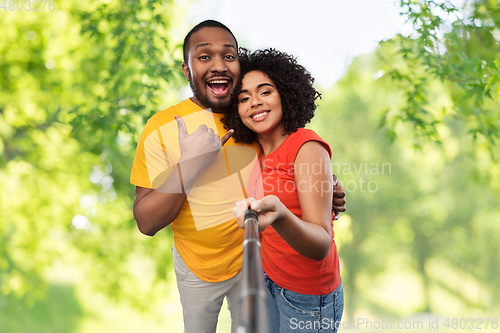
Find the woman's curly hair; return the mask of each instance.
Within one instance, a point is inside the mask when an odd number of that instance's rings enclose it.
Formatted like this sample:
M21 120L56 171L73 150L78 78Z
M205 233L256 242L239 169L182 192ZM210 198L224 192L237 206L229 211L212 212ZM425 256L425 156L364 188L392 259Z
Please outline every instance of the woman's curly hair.
M296 58L289 54L272 49L258 50L252 53L248 49L240 48L239 53L239 60L241 67L241 77L234 91L230 108L221 120L224 124L225 130L234 129L233 137L236 142L251 143L258 139L258 135L243 124L238 112L238 96L241 90L241 81L246 74L252 71L260 71L267 75L274 83L281 99L283 115L284 134L289 134L296 131L299 128L303 128L313 118L316 107L315 100L321 97L320 93L313 87L314 79L311 75L304 67L297 63Z

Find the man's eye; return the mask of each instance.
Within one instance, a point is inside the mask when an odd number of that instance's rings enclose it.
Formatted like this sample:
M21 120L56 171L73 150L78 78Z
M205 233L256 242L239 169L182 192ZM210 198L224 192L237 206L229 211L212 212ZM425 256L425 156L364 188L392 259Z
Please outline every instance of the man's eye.
M199 57L199 59L204 60L208 59L209 57L207 55L203 55Z
M228 59L233 60L236 58L232 55L226 55L225 58Z

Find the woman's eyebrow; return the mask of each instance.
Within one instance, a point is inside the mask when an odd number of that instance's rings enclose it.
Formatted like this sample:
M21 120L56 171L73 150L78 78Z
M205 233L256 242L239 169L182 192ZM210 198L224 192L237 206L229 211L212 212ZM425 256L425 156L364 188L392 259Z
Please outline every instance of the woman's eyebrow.
M259 89L264 86L270 86L274 88L275 87L271 84L269 83L262 83L258 85L257 88L258 89ZM240 94L244 93L248 93L248 90L246 89L242 89L240 92Z
M272 84L271 86L271 84L266 82L267 83L262 83L257 86L257 90L258 89L264 86L270 86L274 88Z

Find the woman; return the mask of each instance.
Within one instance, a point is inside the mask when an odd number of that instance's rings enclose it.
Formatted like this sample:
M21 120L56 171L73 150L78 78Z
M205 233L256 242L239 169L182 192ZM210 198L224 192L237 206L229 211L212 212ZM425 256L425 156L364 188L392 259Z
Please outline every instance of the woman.
M343 308L343 292L339 270L339 262L335 243L333 239L333 222L331 212L331 202L333 187L330 158L331 152L329 145L314 132L303 128L312 118L316 108L315 101L320 95L312 86L314 79L291 55L271 49L250 53L246 49L239 54L242 80L235 91L233 111L227 113L223 119L226 129L234 129L233 139L249 144L257 139L262 147L257 170L251 178L250 184L261 184L262 188L251 185L247 190L249 199L236 203L233 211L238 218L239 227L243 227L243 214L249 205L258 212L259 229L262 233L261 246L262 262L268 289L271 332L335 332L339 326Z

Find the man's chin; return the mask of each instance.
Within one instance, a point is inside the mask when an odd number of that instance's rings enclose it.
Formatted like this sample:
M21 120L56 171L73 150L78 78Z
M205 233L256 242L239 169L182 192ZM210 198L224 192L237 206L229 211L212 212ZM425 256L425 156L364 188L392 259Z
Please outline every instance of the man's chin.
M205 104L207 107L219 112L222 111L224 112L229 108L230 104L230 99L231 98L227 97L223 99L217 99L211 98L213 99L206 99Z
M216 97L210 94L209 88L207 87L203 96L198 93L201 89L200 90L191 78L190 83L191 89L195 98L203 107L207 109L209 108L216 112L224 112L230 107L231 103L231 94L228 93L228 95L224 97Z

